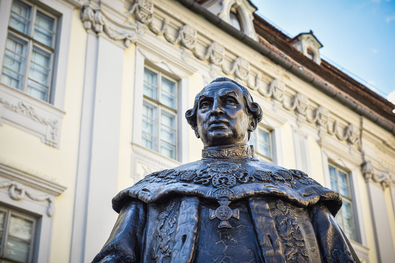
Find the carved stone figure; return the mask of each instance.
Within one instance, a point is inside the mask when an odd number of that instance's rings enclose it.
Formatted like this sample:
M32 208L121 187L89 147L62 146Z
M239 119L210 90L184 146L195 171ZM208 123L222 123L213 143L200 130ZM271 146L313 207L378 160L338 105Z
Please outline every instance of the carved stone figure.
M113 208L120 214L108 240L93 262L173 262L177 263L192 262L204 263L279 262L359 262L357 257L347 238L336 222L334 217L342 204L341 197L336 193L322 186L299 170L290 170L255 159L252 146L247 145L250 134L257 126L262 117L262 109L253 100L247 89L232 80L225 78L219 78L210 83L196 96L194 107L186 112L187 121L204 144L201 160L171 169L152 173L133 186L122 191L113 199Z

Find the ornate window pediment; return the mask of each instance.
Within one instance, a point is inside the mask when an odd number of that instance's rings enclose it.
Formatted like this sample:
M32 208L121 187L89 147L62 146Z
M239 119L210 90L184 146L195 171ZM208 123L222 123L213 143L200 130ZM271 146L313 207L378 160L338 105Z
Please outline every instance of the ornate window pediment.
M254 5L248 0L207 0L200 4L211 12L219 17L223 20L253 39L258 40L257 35L254 28L253 19L253 14L258 8Z

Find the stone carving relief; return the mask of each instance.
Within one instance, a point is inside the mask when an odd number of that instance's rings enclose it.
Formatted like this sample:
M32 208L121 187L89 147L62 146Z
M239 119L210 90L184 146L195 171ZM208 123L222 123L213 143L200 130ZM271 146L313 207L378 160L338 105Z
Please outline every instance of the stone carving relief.
M178 33L174 36L170 33L175 31L169 29L171 22L167 17L163 19L160 27L155 26L153 21L154 19L155 6L153 1L145 0L135 0L127 14L129 16L134 14L136 20L136 24L130 32L119 33L110 26L98 9L93 10L89 5L85 4L82 10L81 19L86 29L92 29L97 33L104 32L111 38L115 40L124 40L126 47L130 46L130 44L135 42L138 36L143 34L144 29L148 27L153 33L159 36L164 36L167 42L176 45L180 44L182 51L181 58L185 61L193 55L198 59L210 63L210 77L215 78L222 72L228 75L235 75L237 81L245 82L250 89L255 90L265 97L272 98L273 104L273 110L283 107L290 111L295 111L297 118L297 123L300 127L306 120L310 123L317 124L319 136L322 139L325 133L336 136L340 141L346 141L352 145L358 143L359 139L359 134L355 131L354 127L351 123L341 132L336 120L330 128L328 123L330 114L328 110L319 105L313 112L313 116L307 116L307 111L309 104L309 100L305 95L298 93L293 97L291 105L287 105L284 100L285 92L285 84L278 79L272 80L268 86L263 83L261 72L259 72L252 78L250 62L242 57L237 57L231 64L230 69L223 64L226 54L226 48L217 42L212 40L211 44L207 47L205 52L198 51L196 46L197 44L198 33L196 29L186 24L175 30ZM228 0L225 5L231 4L240 7L247 3L242 0Z
M127 14L130 15L134 13L136 17L136 20L144 24L148 24L152 22L153 18L154 9L154 5L153 2L145 0L136 0Z
M50 146L55 147L57 144L56 139L57 141L58 131L58 121L56 120L46 119L42 117L37 114L35 109L32 106L28 105L22 101L20 101L15 105L11 103L3 98L0 98L0 105L2 104L4 108L5 108L11 111L24 116L30 119L43 125L47 126L47 133L45 139L45 143Z
M35 201L39 202L48 201L47 215L48 217L52 217L54 213L54 199L52 196L48 195L38 196L33 194L27 190L25 186L20 183L13 181L2 181L4 182L0 182L0 188L8 188L9 195L12 200L18 201L23 200L26 196L32 200Z
M383 189L383 190L387 187L391 187L391 184L395 184L395 182L394 178L391 178L390 174L387 172L381 172L374 168L370 160L363 162L361 169L362 169L362 173L364 176L365 180L367 183L372 180L372 181L380 184Z
M336 135L337 138L342 141L344 140L348 142L351 145L353 145L359 142L359 133L354 129L354 125L353 124L349 124L343 131L343 135L341 134L340 134L338 125L336 119L333 124L332 128L331 129L328 125L328 133L331 135Z
M92 30L96 33L99 34L103 32L111 39L117 41L123 41L125 47L128 47L137 40L138 35L143 35L146 27L143 24L137 23L136 26L131 26L131 30L125 30L110 24L102 13L100 8L96 8L92 9L90 4L84 4L81 13L80 18L83 23L84 28L87 30Z

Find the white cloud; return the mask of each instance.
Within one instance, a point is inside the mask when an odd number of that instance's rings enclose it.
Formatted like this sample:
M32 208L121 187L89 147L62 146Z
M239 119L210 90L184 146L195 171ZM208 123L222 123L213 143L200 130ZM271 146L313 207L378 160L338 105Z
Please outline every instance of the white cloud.
M388 16L386 19L386 21L387 23L392 22L390 21L395 20L395 14L391 16Z
M387 101L388 100L394 104L395 104L395 90L392 91L392 93L391 91L387 97Z

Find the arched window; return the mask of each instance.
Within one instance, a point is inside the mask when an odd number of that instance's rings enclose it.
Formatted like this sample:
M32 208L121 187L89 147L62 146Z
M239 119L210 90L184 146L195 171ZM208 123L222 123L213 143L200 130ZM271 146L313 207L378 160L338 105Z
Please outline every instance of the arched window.
M314 60L314 53L309 49L307 49L307 53L306 56L312 60Z
M232 7L230 10L230 24L237 29L241 31L243 31L243 26L242 21L240 15L238 11L235 7Z

